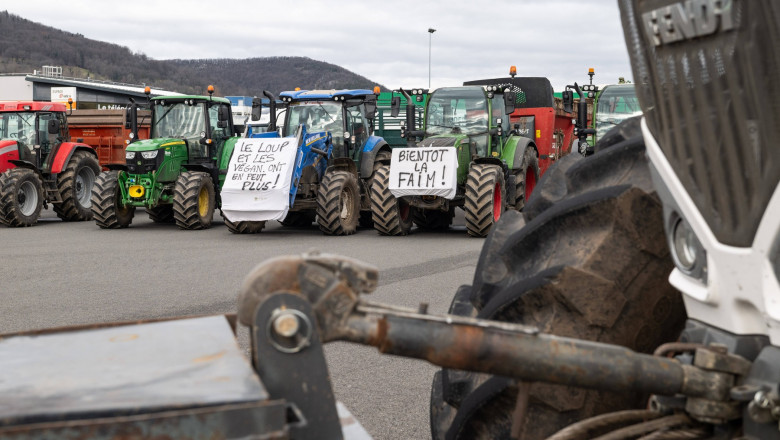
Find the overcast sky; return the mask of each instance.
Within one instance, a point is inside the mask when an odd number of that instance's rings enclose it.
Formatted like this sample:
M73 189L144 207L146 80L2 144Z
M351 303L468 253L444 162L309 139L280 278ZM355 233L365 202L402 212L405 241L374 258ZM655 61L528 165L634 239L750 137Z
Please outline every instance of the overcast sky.
M621 77L632 78L616 0L422 0L412 1L340 0L322 1L308 0L286 1L233 0L220 2L193 0L138 0L123 2L100 0L69 0L64 2L26 0L6 3L1 8L30 20L95 39L124 46L155 59L238 58L277 56L304 56L338 65L391 88L428 87L429 37L431 44L431 87L458 85L467 80L506 76L510 65L517 65L518 76L547 76L557 92L575 81L586 83L588 67L595 67L597 84L615 83Z

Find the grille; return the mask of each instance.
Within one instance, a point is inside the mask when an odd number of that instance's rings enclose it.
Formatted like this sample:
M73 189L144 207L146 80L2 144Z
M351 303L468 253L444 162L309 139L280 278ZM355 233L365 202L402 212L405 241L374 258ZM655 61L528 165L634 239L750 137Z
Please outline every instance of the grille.
M620 0L627 47L630 55L638 94L649 128L688 193L720 242L735 246L750 246L769 200L780 178L780 156L776 143L780 136L780 69L780 45L776 44L780 21L780 3L770 0L655 1L635 0ZM718 29L692 36L693 28L678 20L676 31L685 37L673 42L655 44L653 32L649 32L643 14L655 11L662 20L668 5L682 12L704 6L706 12L721 4L725 6L721 16L715 15ZM728 19L733 21L733 29L729 29Z
M140 152L136 152L134 158L125 160L130 174L147 174L159 169L165 157L164 150L158 150L158 153L156 157L152 159L144 159ZM139 161L142 163L139 165Z

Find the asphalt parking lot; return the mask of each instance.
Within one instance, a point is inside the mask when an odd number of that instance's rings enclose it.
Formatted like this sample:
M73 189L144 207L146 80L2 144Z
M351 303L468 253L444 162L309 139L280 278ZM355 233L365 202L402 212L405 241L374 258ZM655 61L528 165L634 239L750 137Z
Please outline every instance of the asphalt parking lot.
M416 307L421 302L429 303L429 313L445 313L457 286L471 282L483 240L466 236L462 215L457 215L453 227L447 232L414 231L408 237L381 237L372 229L361 229L353 236L327 237L316 228L285 228L273 221L260 235L235 235L230 233L217 216L213 228L202 231L180 231L174 225L154 224L139 210L130 228L121 230L101 230L92 222L62 223L48 210L37 226L20 229L0 228L0 243L4 252L0 273L2 277L3 318L0 322L0 333L92 323L139 320L188 315L235 313L237 291L244 277L260 262L276 256L301 253L312 249L349 256L377 266L380 270L379 287L370 300L399 306ZM381 355L374 348L342 343L332 343L326 346L326 355L335 392L375 439L429 438L428 405L431 378L436 369L425 362ZM248 350L248 337L244 331L239 333L239 343Z

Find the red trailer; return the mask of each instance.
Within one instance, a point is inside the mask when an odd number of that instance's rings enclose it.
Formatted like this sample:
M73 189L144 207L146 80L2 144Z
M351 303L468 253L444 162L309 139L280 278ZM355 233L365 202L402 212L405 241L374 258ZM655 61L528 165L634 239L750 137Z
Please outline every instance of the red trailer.
M96 150L100 164L125 164L125 150L126 142L129 138L130 129L125 127L125 110L74 110L68 117L68 124L72 138L90 145ZM149 111L139 111L139 129L138 134L140 139L148 139L150 130Z

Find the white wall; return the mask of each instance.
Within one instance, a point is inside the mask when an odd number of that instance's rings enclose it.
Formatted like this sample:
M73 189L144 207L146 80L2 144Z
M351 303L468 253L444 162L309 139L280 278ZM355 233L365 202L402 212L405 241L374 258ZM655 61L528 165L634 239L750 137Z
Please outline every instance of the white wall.
M25 75L12 75L4 76L0 75L0 100L4 101L13 100L19 100L21 101L33 99L33 83L25 80Z

